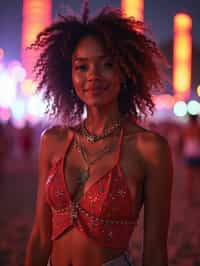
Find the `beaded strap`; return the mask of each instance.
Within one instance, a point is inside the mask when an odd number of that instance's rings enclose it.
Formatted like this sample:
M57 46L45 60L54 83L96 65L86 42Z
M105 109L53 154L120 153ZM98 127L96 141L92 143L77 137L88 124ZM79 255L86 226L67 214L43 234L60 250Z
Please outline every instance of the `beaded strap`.
M137 223L135 221L127 220L122 220L106 219L97 217L91 214L81 207L79 203L74 204L74 203L68 207L57 210L53 208L52 207L52 212L56 214L64 213L67 212L71 212L71 217L73 221L77 219L80 212L84 214L88 217L92 219L93 221L100 222L107 224L128 224L133 225Z

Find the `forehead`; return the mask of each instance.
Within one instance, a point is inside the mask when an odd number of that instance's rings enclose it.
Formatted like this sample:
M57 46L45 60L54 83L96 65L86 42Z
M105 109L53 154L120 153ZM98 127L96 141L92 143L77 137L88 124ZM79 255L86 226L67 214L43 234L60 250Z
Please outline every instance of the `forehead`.
M73 54L73 58L77 58L75 57L82 58L92 58L105 56L109 55L106 52L105 48L103 46L102 42L95 37L93 36L87 36L80 40L80 41L75 49L74 53Z

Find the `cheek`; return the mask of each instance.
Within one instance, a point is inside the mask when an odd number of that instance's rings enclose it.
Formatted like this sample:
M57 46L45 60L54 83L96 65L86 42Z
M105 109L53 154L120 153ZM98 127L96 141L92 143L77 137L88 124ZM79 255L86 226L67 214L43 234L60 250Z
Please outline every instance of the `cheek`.
M75 92L78 97L82 100L83 100L83 89L84 85L85 81L84 83L84 79L80 74L79 76L76 72L75 74L72 70L72 81Z
M80 75L76 73L72 72L72 79L73 85L76 91L77 88L78 90L83 86L84 82L84 78Z

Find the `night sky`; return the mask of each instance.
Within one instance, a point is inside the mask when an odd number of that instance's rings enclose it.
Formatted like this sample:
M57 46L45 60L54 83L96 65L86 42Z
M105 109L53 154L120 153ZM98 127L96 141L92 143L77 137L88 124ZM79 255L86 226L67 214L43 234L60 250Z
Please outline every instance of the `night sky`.
M200 47L200 0L157 0L159 1L151 0L145 0L145 20L152 30L155 38L160 45L169 40L173 38L173 16L178 12L187 12L192 16L193 20L193 27L192 32L193 36L193 40L196 45ZM20 59L20 46L22 13L21 11L22 5L22 1L18 0L0 0L0 9L1 13L0 18L0 45L5 51L5 62L13 59ZM79 12L81 8L82 4L82 0L53 0L53 17L55 17L59 10L64 8L64 6L69 5L74 11ZM120 0L90 0L90 6L92 15L105 5L111 5L116 7L120 7Z

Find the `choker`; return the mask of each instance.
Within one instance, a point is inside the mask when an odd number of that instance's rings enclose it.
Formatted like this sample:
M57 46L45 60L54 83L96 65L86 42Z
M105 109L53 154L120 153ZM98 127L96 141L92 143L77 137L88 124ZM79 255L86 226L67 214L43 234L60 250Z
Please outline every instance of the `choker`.
M85 121L83 122L81 127L81 131L84 137L86 137L87 141L93 144L94 143L107 137L113 134L116 130L120 128L121 124L121 121L120 120L118 121L112 125L112 126L105 130L104 131L103 133L98 135L90 133L85 124Z

